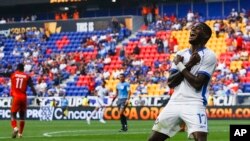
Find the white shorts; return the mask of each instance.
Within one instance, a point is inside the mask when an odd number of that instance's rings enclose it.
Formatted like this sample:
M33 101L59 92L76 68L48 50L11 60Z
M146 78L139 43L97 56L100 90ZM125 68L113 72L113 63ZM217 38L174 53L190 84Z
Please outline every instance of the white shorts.
M192 139L192 133L197 131L202 132L208 132L207 120L206 109L204 106L190 105L185 105L175 104L171 103L171 104L166 105L157 118L152 129L153 130L164 134L169 136L170 137L174 136L180 129L180 124L184 121L187 127L188 137Z
M97 97L96 100L96 107L104 107L105 106L104 101L104 99Z

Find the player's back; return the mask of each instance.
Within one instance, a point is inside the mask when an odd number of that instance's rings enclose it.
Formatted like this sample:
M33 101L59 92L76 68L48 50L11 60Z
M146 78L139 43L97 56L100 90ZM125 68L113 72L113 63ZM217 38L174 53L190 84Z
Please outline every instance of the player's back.
M30 76L23 72L19 71L15 71L15 72L11 74L11 95L15 97L15 96L20 97L26 97L26 92L28 84L30 80Z

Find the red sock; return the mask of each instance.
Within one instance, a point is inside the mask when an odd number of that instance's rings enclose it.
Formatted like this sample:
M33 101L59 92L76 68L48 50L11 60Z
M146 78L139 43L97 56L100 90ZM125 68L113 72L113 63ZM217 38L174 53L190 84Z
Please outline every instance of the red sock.
M13 129L16 127L17 127L17 121L14 119L11 120L11 125Z
M19 133L22 134L23 132L24 127L25 125L25 121L23 120L21 120L19 124L20 130L19 128Z

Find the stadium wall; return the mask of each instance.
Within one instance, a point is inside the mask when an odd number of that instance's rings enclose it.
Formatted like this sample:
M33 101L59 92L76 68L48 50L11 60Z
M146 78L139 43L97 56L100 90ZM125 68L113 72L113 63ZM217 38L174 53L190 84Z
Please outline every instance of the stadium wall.
M22 32L27 30L27 28L36 28L40 29L45 27L45 24L52 23L56 23L56 28L61 27L61 32L73 32L77 31L81 32L85 31L104 30L106 30L111 25L111 21L112 17L100 17L96 18L84 18L77 20L60 20L56 21L54 20L40 21L21 23L12 23L0 24L0 33L7 32L7 31ZM126 25L130 30L134 31L137 31L143 23L142 17L140 16L117 16L117 18L120 23L128 24ZM92 26L94 27L89 27Z
M164 13L168 14L168 15L173 13L174 14L178 17L186 17L188 10L192 10L192 11L200 13L202 16L208 19L217 19L226 18L230 13L233 8L237 11L241 11L242 9L243 8L247 10L250 9L249 1L247 0L220 0L212 1L206 0L208 1L196 1L188 2L165 4L161 4L159 7L161 15L165 14Z
M63 117L63 112L62 108L58 107L54 108L55 107L29 107L27 111L26 118L32 120L61 120L65 119L70 120L83 120L87 118L91 113L94 109L94 107L72 107L68 108L67 113L67 117ZM208 107L206 112L209 119L213 120L214 119L218 120L219 119L223 120L228 119L242 119L249 120L250 118L250 108L246 106L222 106L224 107L218 106L220 107ZM155 120L160 112L163 108L164 107L147 107L149 106L132 107L131 106L127 108L126 107L125 114L129 120ZM118 107L107 107L105 110L104 115L104 119L109 120L118 120L119 118L119 111ZM10 119L10 109L8 108L4 108L0 109L0 119ZM99 114L98 112L94 115L93 119L99 119Z

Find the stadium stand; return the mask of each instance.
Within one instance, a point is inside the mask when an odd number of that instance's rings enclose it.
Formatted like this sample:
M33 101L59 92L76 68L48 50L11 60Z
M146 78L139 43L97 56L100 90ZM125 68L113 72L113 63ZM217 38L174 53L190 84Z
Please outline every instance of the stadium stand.
M156 96L171 93L165 84L168 77L168 70L170 67L170 60L173 59L175 51L189 47L188 43L189 29L195 22L204 20L205 19L195 13L193 19L178 18L171 16L164 15L162 19L159 15L155 22L149 22L148 26L144 26L130 37L131 31L123 27L114 34L111 29L88 32L66 32L56 33L48 37L42 32L34 30L29 30L25 33L18 34L12 33L8 37L0 35L2 55L0 64L3 71L10 71L15 68L11 68L10 64L14 67L17 63L21 61L25 62L26 70L32 75L35 82L39 84L42 79L46 80L48 90L54 85L63 84L66 91L66 96L84 96L93 94L94 88L99 85L105 80L109 89L115 92L115 87L118 82L117 76L121 73L125 73L131 84L131 90L134 95L138 91L140 82L146 82L147 94ZM205 21L213 30L214 34L206 46L211 49L216 53L219 63L216 72L213 77L211 88L215 94L234 94L240 92L250 92L250 73L249 53L250 49L249 34L249 22L243 21L249 17L242 17L242 22L231 15L226 20L225 17L212 17ZM0 83L5 85L0 86L0 95L5 97L8 89L8 80L1 78ZM217 25L222 26L218 34L215 34ZM140 52L136 55L134 51L135 46L139 48ZM104 63L105 58L110 58L110 62ZM127 42L122 41L129 37ZM42 74L47 78L41 78ZM29 89L28 94L32 94ZM48 97L48 94L43 95Z

